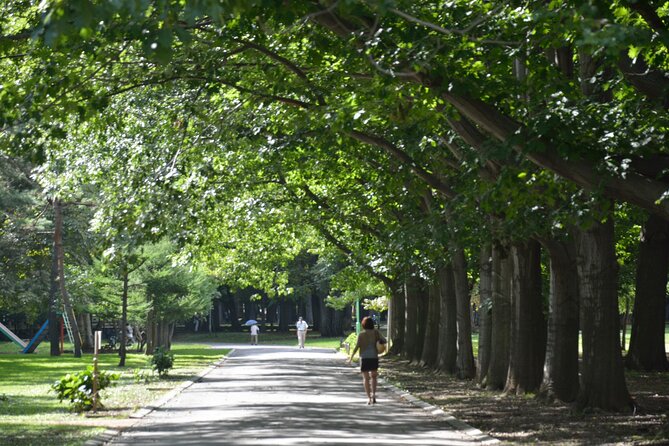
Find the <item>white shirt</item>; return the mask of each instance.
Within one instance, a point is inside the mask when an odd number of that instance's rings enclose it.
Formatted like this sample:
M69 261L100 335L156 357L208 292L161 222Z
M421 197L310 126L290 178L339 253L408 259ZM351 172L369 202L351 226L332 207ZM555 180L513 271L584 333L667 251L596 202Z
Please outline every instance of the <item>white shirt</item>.
M252 325L254 326L251 326L250 331L251 335L258 335L259 329L260 328L256 325Z
M298 331L303 331L307 330L308 326L307 322L303 320L301 321L299 321L296 323L296 327Z

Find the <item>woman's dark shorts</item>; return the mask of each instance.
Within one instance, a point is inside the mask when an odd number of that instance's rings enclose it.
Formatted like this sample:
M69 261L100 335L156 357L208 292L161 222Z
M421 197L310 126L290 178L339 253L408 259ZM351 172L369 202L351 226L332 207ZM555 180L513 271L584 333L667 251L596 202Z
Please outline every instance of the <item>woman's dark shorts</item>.
M374 371L378 370L379 365L379 361L378 358L362 358L361 361L361 372L370 371Z

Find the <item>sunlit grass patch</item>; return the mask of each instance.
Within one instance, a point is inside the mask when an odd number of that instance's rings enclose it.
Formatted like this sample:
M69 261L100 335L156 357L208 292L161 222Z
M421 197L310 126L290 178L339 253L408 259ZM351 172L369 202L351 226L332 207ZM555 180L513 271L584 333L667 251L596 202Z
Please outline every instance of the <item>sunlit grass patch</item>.
M152 374L148 356L141 353L128 352L125 367L118 367L119 358L117 353L99 354L99 367L103 370L121 374L115 386L101 392L101 398L104 406L96 416L97 424L92 427L84 415L72 413L66 402L60 403L49 386L66 374L82 371L92 363L92 355L84 354L82 358L74 358L70 353L57 357L48 357L48 348L37 354L0 354L0 445L20 446L53 444L66 445L80 445L104 429L105 420L124 418L133 411L147 405L192 377L227 354L229 350L212 348L208 345L175 343L172 348L175 358L174 367L166 379L159 379Z

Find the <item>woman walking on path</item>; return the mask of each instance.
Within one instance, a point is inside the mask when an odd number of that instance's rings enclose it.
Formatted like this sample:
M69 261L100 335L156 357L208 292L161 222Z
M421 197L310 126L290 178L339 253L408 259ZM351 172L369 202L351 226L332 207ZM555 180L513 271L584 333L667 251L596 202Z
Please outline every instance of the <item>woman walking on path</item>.
M375 327L373 319L369 317L364 317L361 324L364 330L358 335L356 344L347 362L350 363L356 352L360 351L360 357L361 371L363 378L363 386L368 399L367 405L376 404L376 395L378 368L379 364L378 355L376 344L378 340L384 345L387 341Z

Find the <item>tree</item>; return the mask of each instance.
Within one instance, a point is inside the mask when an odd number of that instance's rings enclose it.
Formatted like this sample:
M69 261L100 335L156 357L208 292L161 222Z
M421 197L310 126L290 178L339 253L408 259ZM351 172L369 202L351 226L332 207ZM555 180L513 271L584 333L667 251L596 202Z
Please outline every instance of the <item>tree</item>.
M204 257L226 247L216 258L226 261L231 278L256 282L280 296L287 290L286 276L275 271L312 244L334 246L350 261L384 283L398 303L400 283L406 291L403 352L417 356L416 337L427 323L415 312L428 301L419 297L421 287L434 293L446 246L450 248L457 304L459 338L458 363L466 376L472 376L471 349L467 349L468 269L463 259L487 243L493 243L492 345L487 380L489 387L504 386L511 351L513 371L532 355L531 387L535 387L541 349L528 346L512 326L523 332L526 320L509 313L510 304L539 303L538 293L518 285L531 251L516 249L542 239L547 246L567 228L594 249L583 251L578 270L582 316L595 317L583 308L599 310L604 330L592 329L597 320L582 318L586 343L607 346L585 360L582 394L584 403L622 411L628 407L619 361L609 345L617 315L611 308L618 301L616 292L593 292L593 285L619 278L611 274L614 237L607 235L611 199L641 207L667 220L664 142L666 131L666 47L652 33L665 31L658 7L614 1L611 5L532 2L520 6L491 2L456 2L444 9L429 2L354 2L325 5L313 1L287 5L205 2L195 4L167 3L151 10L123 0L112 5L54 4L42 17L25 5L10 9L15 21L7 56L31 48L30 74L59 67L55 74L68 80L61 88L29 75L35 100L30 102L13 86L7 97L10 104L22 104L20 116L6 116L7 121L26 123L30 115L67 116L50 126L28 125L40 136L57 137L59 129L106 144L116 125L130 124L135 141L118 141L114 156L98 151L104 161L130 166L131 175L97 175L108 204L105 226L116 240L175 234ZM556 284L551 327L568 322L568 337L550 333L548 361L572 375L571 360L558 361L554 351L573 357L573 292ZM560 249L549 249L556 280L575 271L561 268ZM591 372L610 365L614 379L596 383ZM96 105L123 112L122 118L90 112ZM422 205L426 193L440 196L427 214ZM94 105L73 116L78 101ZM156 156L159 168L153 169L141 160ZM93 133L74 125L82 116ZM38 40L25 40L27 31L37 30ZM2 70L17 70L7 57ZM167 141L182 141L178 148Z

